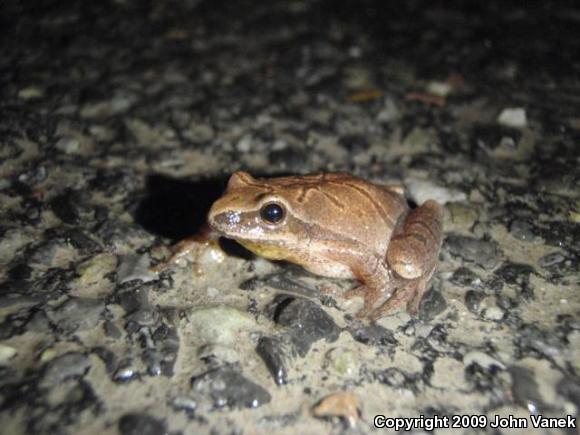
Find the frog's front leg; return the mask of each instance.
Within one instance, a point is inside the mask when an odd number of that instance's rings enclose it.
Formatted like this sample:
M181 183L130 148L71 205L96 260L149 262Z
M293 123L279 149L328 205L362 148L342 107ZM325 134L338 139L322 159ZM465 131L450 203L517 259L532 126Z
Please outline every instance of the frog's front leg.
M217 243L219 235L212 230L208 225L203 225L197 233L178 242L171 248L171 253L170 258L149 268L153 272L158 273L175 264L178 260L187 256L191 256L193 263L196 264L201 253L209 246Z
M443 235L443 209L438 203L432 200L428 200L419 207L411 211L407 216L400 230L394 235L389 244L387 255L387 263L397 277L402 283L398 287L394 295L381 306L371 313L371 317L377 318L403 303L407 303L407 311L412 314L417 312L422 298L429 286L430 280L436 268Z
M355 315L359 318L369 317L374 312L377 302L382 301L389 300L395 290L397 281L384 258L372 255L360 255L355 261L351 261L351 267L354 274L362 284L344 293L344 297L348 299L359 296L363 298L364 304L363 308Z

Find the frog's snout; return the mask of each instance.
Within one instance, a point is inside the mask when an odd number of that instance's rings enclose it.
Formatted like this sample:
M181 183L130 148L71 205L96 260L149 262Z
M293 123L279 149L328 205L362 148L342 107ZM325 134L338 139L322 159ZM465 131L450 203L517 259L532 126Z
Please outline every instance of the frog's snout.
M233 211L227 211L214 214L210 211L208 218L208 222L211 227L219 231L226 232L230 229L235 227L239 225L241 221L241 217L239 212Z

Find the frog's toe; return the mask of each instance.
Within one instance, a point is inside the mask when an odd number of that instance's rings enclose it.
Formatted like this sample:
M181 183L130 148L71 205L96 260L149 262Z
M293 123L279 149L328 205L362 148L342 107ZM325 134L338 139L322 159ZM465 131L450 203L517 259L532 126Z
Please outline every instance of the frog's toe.
M355 297L361 297L365 298L366 295L368 291L367 287L363 285L359 285L359 286L353 288L343 293L344 298L347 299L351 299Z

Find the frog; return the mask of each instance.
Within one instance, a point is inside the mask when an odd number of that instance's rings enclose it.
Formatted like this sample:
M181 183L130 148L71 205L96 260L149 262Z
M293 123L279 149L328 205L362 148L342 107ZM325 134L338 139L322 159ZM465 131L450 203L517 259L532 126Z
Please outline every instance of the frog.
M334 278L356 279L362 284L344 294L347 299L360 296L364 299L364 306L357 316L376 319L405 303L408 313L416 314L436 268L443 235L443 213L441 205L430 199L415 208L410 209L401 185L379 185L347 173L327 173L269 178L255 178L245 171L238 171L231 176L224 194L211 206L207 221L212 230L237 242L255 254L270 260L284 260L301 266L308 271L317 275Z
M333 278L358 280L359 285L343 293L346 299L362 297L363 306L356 316L360 318L377 319L405 305L408 313L415 315L436 270L443 236L443 207L435 200L427 200L414 208L410 207L401 184L377 184L347 173L337 172L264 178L254 177L244 170L232 173L223 195L213 203L208 213L206 231L214 237L221 236L234 240L253 253L270 260L281 260L296 264L316 275Z

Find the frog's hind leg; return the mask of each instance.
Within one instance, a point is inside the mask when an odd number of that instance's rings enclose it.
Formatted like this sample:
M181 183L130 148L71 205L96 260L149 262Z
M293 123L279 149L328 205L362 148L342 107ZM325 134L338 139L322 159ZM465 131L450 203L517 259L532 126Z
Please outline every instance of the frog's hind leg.
M428 288L430 280L435 270L442 241L443 233L442 227L443 223L443 209L436 201L428 200L419 207L411 211L407 216L402 226L390 241L387 253L387 263L403 283L397 289L394 295L382 306L373 312L373 317L387 312L399 305L406 302L408 312L416 313L422 298Z

